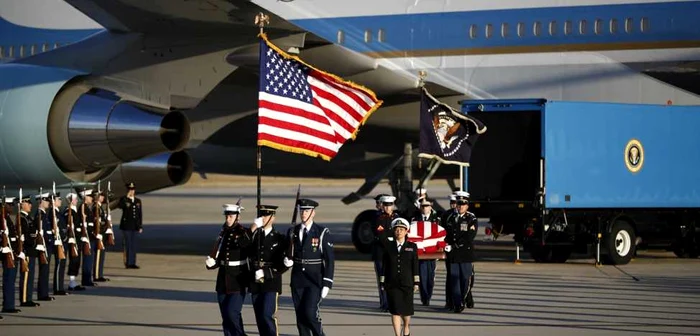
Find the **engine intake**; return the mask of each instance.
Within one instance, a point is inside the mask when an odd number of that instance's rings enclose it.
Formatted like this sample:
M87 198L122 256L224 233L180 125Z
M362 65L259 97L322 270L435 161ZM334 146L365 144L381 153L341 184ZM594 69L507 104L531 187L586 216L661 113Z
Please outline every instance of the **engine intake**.
M110 176L103 180L112 181L112 191L117 195L122 195L126 194L126 189L125 184L131 182L135 184L138 192L143 193L186 183L191 177L193 170L193 163L191 157L184 151L170 153L165 153L148 157L135 161L123 164L117 167Z

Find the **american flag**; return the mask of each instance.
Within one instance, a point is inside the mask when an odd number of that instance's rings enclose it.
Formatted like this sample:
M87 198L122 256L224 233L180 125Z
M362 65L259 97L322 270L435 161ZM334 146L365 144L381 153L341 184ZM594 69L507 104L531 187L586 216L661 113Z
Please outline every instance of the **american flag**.
M355 138L359 128L382 103L370 90L314 68L295 57L289 55L273 45L264 36L260 43L260 72L258 130L258 145L330 160L336 155L342 145L350 138Z
M447 232L435 222L425 221L414 221L411 222L407 237L409 241L416 243L418 250L419 259L423 255L431 257L442 254L444 247L444 242ZM442 258L441 256L436 258Z

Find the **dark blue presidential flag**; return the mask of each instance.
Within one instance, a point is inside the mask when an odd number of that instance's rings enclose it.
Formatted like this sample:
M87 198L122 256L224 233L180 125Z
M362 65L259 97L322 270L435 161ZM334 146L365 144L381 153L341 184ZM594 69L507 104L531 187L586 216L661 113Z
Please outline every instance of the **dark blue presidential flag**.
M464 166L468 166L473 147L479 135L486 131L486 127L481 121L455 110L448 105L442 103L429 94L425 88L421 88L420 127L420 144L419 157L436 159L445 164L454 164Z

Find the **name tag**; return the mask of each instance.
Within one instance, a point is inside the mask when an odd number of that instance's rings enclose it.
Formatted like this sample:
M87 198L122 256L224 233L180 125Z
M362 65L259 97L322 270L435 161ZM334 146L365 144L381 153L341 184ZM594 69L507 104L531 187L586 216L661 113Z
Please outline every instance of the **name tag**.
M411 248L406 248L403 250L408 251L412 251L415 249Z
M460 225L460 230L463 231L468 231L468 225L467 223L463 223L461 224Z

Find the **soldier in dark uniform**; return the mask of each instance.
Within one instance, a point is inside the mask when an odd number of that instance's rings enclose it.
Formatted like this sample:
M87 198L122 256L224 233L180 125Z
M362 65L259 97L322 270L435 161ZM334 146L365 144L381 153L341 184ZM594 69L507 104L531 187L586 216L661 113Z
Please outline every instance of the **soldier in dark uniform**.
M325 335L322 327L320 311L319 312L321 300L326 297L333 284L334 266L335 261L332 238L328 229L314 222L315 209L319 204L315 201L308 199L299 199L297 203L300 213L301 223L289 229L286 237L292 246L290 253L291 259L285 257L285 266L292 267L291 280L290 284L295 311L298 331L300 336L321 336Z
M68 267L69 284L68 291L80 291L85 290L85 287L81 286L76 280L80 270L83 249L83 245L87 242L81 241L82 229L82 220L78 213L78 195L74 193L69 193L66 197L68 204L63 212L63 216L65 219L67 230L66 234L67 238L66 253L69 260ZM70 249L74 244L77 254L75 257L71 256ZM69 217L71 222L69 224Z
M95 265L93 268L93 281L98 282L106 282L110 280L104 277L104 263L107 250L106 251L104 240L103 240L107 230L107 214L104 208L104 201L105 197L104 192L94 191L93 193L96 201L93 207L93 211L95 214L95 219L99 211L100 225L100 232L95 232L97 228L95 226L93 229L95 239L92 244L93 252L95 259ZM102 243L103 249L98 249L98 241Z
M3 300L2 313L18 313L22 310L16 309L15 296L15 284L17 273L21 266L21 262L24 255L19 249L19 244L16 226L11 217L13 205L16 200L13 196L12 198L5 198L5 221L8 231L6 232L3 231L4 225L0 225L0 241L4 243L4 239L8 239L8 246L7 250L3 249L1 256L3 265L3 281L2 285L3 291ZM12 253L14 258L15 267L11 268L6 263L6 253Z
M83 253L81 281L82 286L91 287L96 285L92 280L92 273L94 265L94 229L94 214L93 209L94 203L93 201L94 197L92 188L81 192L80 195L83 199L83 203L79 206L78 215L81 223L81 245L87 244L90 248L90 254ZM86 237L83 236L84 232L88 233Z
M250 290L258 328L260 336L278 336L276 313L278 305L278 297L282 292L282 274L288 269L284 264L284 259L288 246L286 236L273 228L277 206L269 205L261 205L259 209L261 218L260 226L252 233L252 243L250 247L251 277Z
M454 312L459 313L464 310L465 304L473 308L473 299L471 293L471 286L470 282L472 278L474 255L474 250L473 241L476 236L478 225L477 217L472 213L468 212L468 193L464 192L456 192L455 194L457 201L456 211L448 216L445 222L445 227L447 234L445 240L446 244L447 259L450 269L450 277L453 308Z
M54 297L49 296L49 284L50 266L53 256L55 256L55 234L53 231L53 224L48 213L49 206L51 198L49 193L45 193L35 196L39 205L37 211L34 222L38 224L40 223L39 228L42 232L44 240L44 245L47 263L39 265L39 273L37 287L38 301L54 301Z
M225 223L220 234L220 238L215 257L209 256L206 261L207 269L218 269L216 289L219 306L223 322L224 336L241 336L245 335L241 312L243 303L250 280L248 253L251 243L250 231L239 224L239 216L242 208L237 205L226 204L224 207Z
M409 222L403 218L398 218L392 221L392 230L386 232L380 240L385 251L384 256L384 272L380 278L381 289L386 291L389 309L392 316L392 323L396 336L410 336L410 317L415 314L413 304L414 292L418 291L419 283L417 245L408 241L407 234L410 227ZM402 331L402 321L403 323L403 334Z
M444 260L446 270L445 291L445 301L446 303L444 308L447 310L453 310L452 297L451 291L450 272L450 268L447 260ZM457 203L455 193L449 195L449 204L450 208L439 214L440 218L439 224L444 228L444 224L448 216L456 211L456 207Z
M137 235L143 232L142 223L143 219L142 212L142 203L140 199L135 197L135 186L132 181L126 185L128 192L126 196L122 197L119 201L119 207L122 211L122 215L120 223L120 230L122 230L124 251L124 264L127 269L136 269L141 268L136 263Z
M390 195L384 195L379 198L380 210L378 213L373 230L374 232L374 241L372 247L372 258L374 265L378 291L380 300L380 305L379 309L382 311L388 311L386 292L381 290L379 279L383 272L383 248L380 240L386 232L391 232L391 223L394 219L398 218L398 214L394 210L395 197Z
M60 240L57 239L55 244L57 249L59 245L62 246L67 259L68 250L67 245L68 240L67 227L65 220L60 210L62 204L62 200L59 192L54 195L54 204L49 216L52 223L53 223L53 218L55 217L59 232L56 234L56 238L60 238ZM58 254L54 252L55 258L55 264L53 278L53 291L54 295L67 295L64 285L65 281L66 265L66 259L58 259Z
M20 218L22 231L22 235L21 239L24 239L24 253L26 256L26 262L28 266L28 273L20 272L20 287L19 291L20 299L20 306L27 307L36 307L41 305L32 300L34 287L34 277L36 261L39 254L36 248L37 246L36 242L39 226L31 218L29 214L32 207L31 196L24 196L21 201L21 209Z
M437 266L437 259L420 259L419 262L420 288L420 297L421 301L424 306L429 306L433 292L436 268ZM436 211L432 210L432 202L424 198L422 198L419 204L421 211L417 216L413 217L411 221L422 221L432 223L439 223L439 217Z

